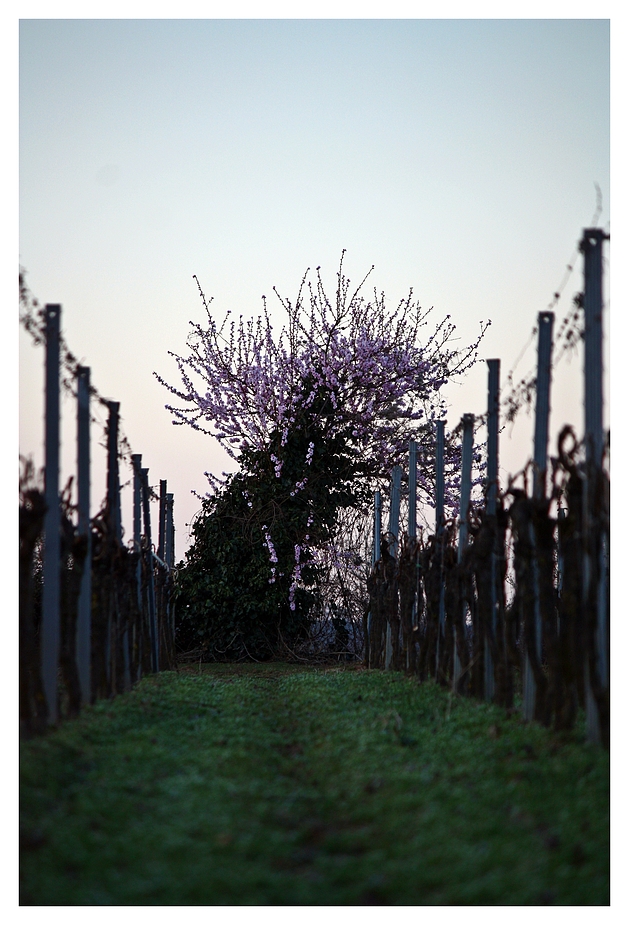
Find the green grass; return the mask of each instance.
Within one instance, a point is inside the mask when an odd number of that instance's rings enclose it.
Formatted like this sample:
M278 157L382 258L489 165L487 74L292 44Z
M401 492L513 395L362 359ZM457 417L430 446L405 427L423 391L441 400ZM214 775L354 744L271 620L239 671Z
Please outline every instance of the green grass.
M561 737L485 703L450 698L445 690L389 672L303 668L279 664L214 666L147 677L128 695L97 704L46 737L21 743L21 903L45 905L436 904L608 904L609 898L609 754L585 743L583 728Z

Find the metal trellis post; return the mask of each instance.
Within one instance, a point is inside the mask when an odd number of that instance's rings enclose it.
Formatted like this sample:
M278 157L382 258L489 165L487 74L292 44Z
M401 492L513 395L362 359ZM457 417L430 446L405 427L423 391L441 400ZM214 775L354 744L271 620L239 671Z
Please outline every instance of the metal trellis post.
M388 531L390 539L389 553L397 558L399 543L399 524L402 468L399 465L393 466L390 490L389 524ZM392 631L390 622L387 618L385 660L385 669L390 669L392 665L393 648L392 639Z
M489 359L488 364L488 412L487 435L487 492L486 515L495 519L497 507L499 456L499 397L500 359ZM494 665L488 640L486 637L484 650L485 666L485 700L492 700L494 696ZM495 635L496 621L496 551L494 547L491 556L491 630Z
M59 492L60 416L59 386L60 382L60 326L61 304L46 304L45 310L46 354L45 377L45 491L46 511L44 529L41 650L42 677L48 712L48 722L55 725L58 720L58 699L57 676L60 641L60 515Z
M409 483L408 536L410 541L415 541L417 536L417 443L414 439L409 442ZM413 629L417 628L418 616L418 590L420 577L419 572L420 567L416 548L415 550L416 574L411 623ZM408 667L408 660L411 654L407 652L407 669Z
M143 650L143 620L142 583L141 544L142 502L142 468L141 464L142 454L133 454L131 458L133 473L133 540L134 550L138 555L136 567L136 578L138 609L141 616L139 623L136 627L137 639L137 679L139 680L142 676Z
M535 427L534 446L534 495L536 499L544 499L546 492L546 479L550 406L551 363L552 351L552 339L554 319L554 313L549 311L538 312L538 357L536 391Z
M118 543L122 543L122 534L118 453L119 410L120 402L108 401L107 404L109 411L107 430L108 464L107 481L107 500L111 526Z
M166 531L166 506L167 484L167 480L160 480L159 511L158 547L157 554L159 558L165 561Z
M468 511L471 493L471 479L473 444L474 414L464 414L462 419L463 429L462 449L461 478L460 512L459 516L458 559L460 564L467 543L468 535Z
M445 484L444 475L445 426L445 421L441 420L436 422L436 478L435 531L436 535L440 535L443 529Z
M110 527L117 542L122 545L122 526L118 451L119 453L119 414L120 402L107 401L109 411L107 429L107 447L108 457L107 480L107 506ZM115 684L112 674L112 643L116 645L116 633L120 631L118 626L114 629L110 618L107 634L107 651L106 660L108 677L112 686ZM130 667L128 626L124 625L122 637L122 649L124 668L124 686L126 690L130 687Z
M415 539L417 522L416 517L417 493L417 443L414 439L409 442L409 490L408 513L408 533L409 539Z
M173 496L173 493L166 493L166 516L165 539L165 562L169 569L173 568L175 563L174 540ZM169 583L168 599L168 614L170 622L173 644L175 636L175 605L172 599L172 576Z
M586 463L586 477L584 513L585 517L584 532L586 544L584 563L584 592L586 601L591 598L591 584L597 571L599 576L595 599L597 621L595 638L597 671L602 688L609 689L608 647L608 559L607 538L596 525L597 515L596 484L602 468L604 443L603 414L603 242L608 236L600 229L584 229L581 246L584 257L584 319L585 323L584 396ZM601 735L598 713L591 687L589 666L586 658L586 712L588 740L600 743ZM598 561L598 569L591 559L593 555Z
M141 548L141 528L142 506L142 489L141 462L142 458L141 454L133 454L131 458L133 469L133 535L134 549L139 552Z
M459 567L461 565L468 538L468 512L471 494L471 479L473 444L474 414L464 414L462 420L463 430L461 468L461 487L459 517L459 529L457 559ZM453 688L455 692L461 675L461 665L457 646L456 633L456 627L453 627L454 639L454 655ZM462 610L463 621L465 625L467 606L463 603Z
M535 500L541 501L546 496L546 481L550 403L552 340L554 317L552 312L545 311L538 314L538 354L536 392L534 447L534 481L533 492ZM534 627L535 649L537 660L541 662L542 650L542 627L539 592L539 585L534 528L532 522L529 527L533 556L534 607ZM524 657L523 700L523 717L529 721L533 719L535 705L536 685L528 654L525 646Z
M381 521L382 504L380 491L375 491L374 496L374 532L373 555L373 564L377 563L381 556L381 534L382 530Z
M151 644L152 668L154 672L159 672L159 642L157 628L152 542L151 534L148 468L141 468L142 484L142 497L144 521L144 533L146 540L147 548L146 552L148 573L148 591L149 617Z
M585 393L585 430L587 459L597 467L601 467L603 452L603 330L602 323L603 301L603 240L607 237L601 229L585 229L580 246L584 255L584 278L585 361L584 365Z
M445 479L444 461L445 445L445 421L439 419L436 423L436 445L435 449L436 455L435 461L436 471L435 525L436 549L441 572L440 579L439 612L435 665L435 676L438 680L439 672L440 644L445 624L445 578L443 570L444 566L444 513Z
M402 467L397 465L393 467L390 489L390 499L389 520L388 533L393 538L389 552L394 556L398 555L397 554L399 535L399 525Z
M374 529L372 553L372 569L381 558L381 513L382 509L381 492L377 489L374 493ZM367 616L367 637L365 641L365 647L367 666L372 667L370 661L370 655L371 649L370 645L372 621L372 614L370 610Z
M488 367L488 413L487 436L487 512L490 517L496 514L498 482L499 449L498 445L499 423L499 397L500 359L491 359L487 361Z
M174 567L175 561L174 536L174 519L173 512L174 498L173 493L166 493L166 532L165 555L165 562L170 568Z
M78 602L78 617L76 643L76 658L81 690L82 704L91 703L91 575L90 482L90 367L79 366L77 372L77 463L78 485L78 533L87 538L87 549Z

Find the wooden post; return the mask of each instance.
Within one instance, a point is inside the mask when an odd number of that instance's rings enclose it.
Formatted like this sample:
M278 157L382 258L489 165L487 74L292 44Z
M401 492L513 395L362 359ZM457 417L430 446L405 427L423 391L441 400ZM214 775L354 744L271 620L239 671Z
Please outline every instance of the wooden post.
M48 713L48 723L55 725L58 721L58 698L57 675L59 660L60 634L60 519L59 486L60 420L59 386L60 382L60 326L61 304L46 304L45 310L46 351L45 370L45 499L47 508L44 529L41 649L42 678Z
M78 603L78 618L76 644L76 658L81 690L82 704L91 703L91 574L90 483L90 367L79 366L77 373L77 460L78 486L78 533L87 537L87 550Z
M147 545L146 556L147 555L149 619L151 643L152 671L159 672L159 642L157 629L154 578L153 557L151 533L149 489L148 476L149 468L141 468L142 482L142 495L144 522L144 533Z
M487 437L487 492L486 513L488 517L495 517L497 508L499 455L498 446L499 422L499 393L500 359L489 359L488 364L488 414ZM493 700L494 695L494 668L489 643L486 637L484 650L485 666L485 700ZM492 552L491 565L491 630L495 634L496 613L496 553L495 548Z

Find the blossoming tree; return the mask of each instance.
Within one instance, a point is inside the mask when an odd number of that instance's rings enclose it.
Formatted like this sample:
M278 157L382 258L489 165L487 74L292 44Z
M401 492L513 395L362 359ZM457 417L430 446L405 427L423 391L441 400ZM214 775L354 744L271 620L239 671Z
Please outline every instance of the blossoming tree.
M418 441L418 489L420 504L432 506L434 494L434 421L445 416L444 385L464 375L476 361L484 324L475 343L460 350L452 346L454 326L448 315L429 329L430 311L423 310L411 292L395 306L390 306L383 293L365 296L367 277L353 290L340 262L334 298L328 298L318 267L313 280L306 272L294 303L276 294L287 317L279 333L274 330L265 297L260 317L216 320L197 280L207 317L203 324L192 323L188 356L174 354L182 383L177 387L156 376L179 402L167 405L177 424L186 424L215 438L239 466L238 474L220 479L207 472L212 489L204 503L203 515L197 526L186 568L210 569L211 556L200 537L210 518L231 517L243 546L264 554L265 600L272 598L271 612L279 630L289 617L304 616L326 596L319 580L331 561L346 568L348 560L357 562L356 550L343 549L339 534L344 512L361 512L368 519L373 489L387 486L392 466L405 461L410 438ZM446 505L452 515L456 510L460 452L454 440L446 446ZM221 540L216 532L212 541L215 556Z

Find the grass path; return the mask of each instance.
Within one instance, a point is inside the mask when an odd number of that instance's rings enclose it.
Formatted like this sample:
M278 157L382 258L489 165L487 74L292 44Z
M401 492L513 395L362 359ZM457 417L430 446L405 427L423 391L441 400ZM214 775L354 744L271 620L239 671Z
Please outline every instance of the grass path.
M268 664L211 666L147 677L128 695L97 704L50 735L21 744L21 903L42 905L439 904L606 904L609 900L609 755L583 742L583 730L562 738L489 705L449 697L444 690L396 674L352 669L318 669Z

